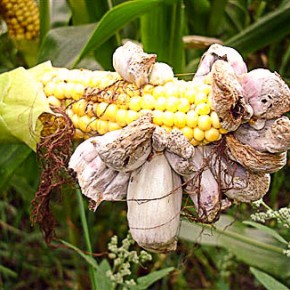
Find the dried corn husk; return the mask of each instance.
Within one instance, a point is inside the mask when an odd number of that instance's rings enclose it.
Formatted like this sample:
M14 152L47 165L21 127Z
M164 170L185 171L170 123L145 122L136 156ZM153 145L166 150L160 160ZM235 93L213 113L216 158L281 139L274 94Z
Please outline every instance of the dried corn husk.
M203 55L197 71L194 77L193 81L198 81L203 78L211 72L213 64L218 60L222 60L229 63L229 64L233 69L236 75L246 74L247 70L247 67L241 55L234 49L230 47L223 46L217 43L210 46L209 48Z
M240 143L233 135L228 135L225 137L227 142L226 151L227 155L233 160L237 162L243 166L247 170L259 173L273 173L285 166L287 159L287 152L277 153L277 154L261 152L254 149L251 146Z
M159 152L163 151L167 147L168 141L168 133L164 128L160 127L157 126L153 133L152 138L152 147L155 151Z
M257 150L261 152L280 153L286 151L290 149L290 120L285 116L277 119L270 120L266 120L265 124L261 130L257 130L248 124L244 124L238 128L238 130L234 132L234 135L241 143L246 144Z
M179 219L181 207L182 193L180 177L172 171L164 155L161 153L153 155L151 159L147 161L140 169L134 171L131 176L128 188L127 202L128 206L128 211L127 216L131 233L135 241L142 247L150 251L165 252L175 250L177 242L176 237L179 224Z
M234 131L239 127L241 123L246 121L250 119L252 112L251 108L247 106L243 97L243 90L235 73L231 66L226 62L221 60L217 60L213 65L212 70L212 105L215 111L218 113L222 127L229 131Z
M198 220L205 223L211 223L217 220L219 216L221 208L221 200L219 187L217 182L210 169L206 168L201 172L197 173L191 180L187 182L187 185L184 191L189 194L197 210Z
M243 202L249 203L260 199L266 194L269 189L270 183L270 174L254 173L250 171L246 171L246 179L241 182L246 182L246 186L243 188L232 188L226 191L225 190L225 195L234 201ZM236 179L238 178L237 176Z
M152 67L156 60L157 56L156 54L150 54L144 53L142 48L138 45L132 42L128 41L122 46L116 49L113 55L113 65L115 69L121 76L125 80L129 82L134 83L137 87L141 87L149 82L149 78Z

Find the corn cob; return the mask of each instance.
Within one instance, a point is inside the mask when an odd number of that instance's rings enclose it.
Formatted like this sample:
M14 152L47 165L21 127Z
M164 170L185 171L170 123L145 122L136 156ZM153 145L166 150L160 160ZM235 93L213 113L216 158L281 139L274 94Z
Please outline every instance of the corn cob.
M148 84L139 89L133 84L122 80L118 73L113 72L80 70L76 69L70 70L63 68L53 68L36 77L42 85L44 92L51 106L61 107L71 119L75 128L75 139L84 139L96 135L102 135L110 131L117 130L128 125L144 113L151 112L153 116L153 123L170 131L175 128L179 129L193 145L202 145L219 140L226 131L221 127L217 113L211 107L211 91L210 78L206 78L203 83L195 83L176 79L163 85L155 86Z
M40 26L39 19L39 9L37 4L35 0L0 0L0 14L4 19L7 25L9 35L13 38L20 40L23 39L31 40L37 37L39 33Z

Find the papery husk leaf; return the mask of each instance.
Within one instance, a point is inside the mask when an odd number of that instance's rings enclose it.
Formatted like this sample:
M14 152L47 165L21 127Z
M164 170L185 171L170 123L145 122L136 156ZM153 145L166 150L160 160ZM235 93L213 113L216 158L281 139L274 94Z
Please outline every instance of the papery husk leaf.
M0 143L8 143L25 142L31 149L36 150L36 145L39 141L42 127L41 123L38 119L41 114L45 112L52 113L49 107L49 104L43 92L42 87L39 83L36 82L32 74L28 71L21 67L1 75L0 76Z

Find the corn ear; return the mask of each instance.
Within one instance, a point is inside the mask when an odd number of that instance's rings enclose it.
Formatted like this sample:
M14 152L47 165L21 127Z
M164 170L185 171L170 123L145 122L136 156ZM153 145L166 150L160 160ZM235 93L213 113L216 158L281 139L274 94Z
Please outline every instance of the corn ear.
M217 114L213 109L211 103L211 86L208 79L201 83L188 82L175 79L162 85L155 85L148 84L140 88L133 84L122 80L119 74L112 72L81 70L70 70L62 68L53 68L37 75L38 81L42 84L43 90L51 106L55 106L63 108L72 121L76 130L75 139L82 139L97 135L102 135L113 130L117 130L126 126L146 113L152 114L154 124L169 132L177 128L194 145L204 145L219 140L227 131L222 128Z
M0 0L0 15L2 15L7 25L9 35L13 38L19 40L23 39L30 40L38 37L40 28L39 9L36 0Z

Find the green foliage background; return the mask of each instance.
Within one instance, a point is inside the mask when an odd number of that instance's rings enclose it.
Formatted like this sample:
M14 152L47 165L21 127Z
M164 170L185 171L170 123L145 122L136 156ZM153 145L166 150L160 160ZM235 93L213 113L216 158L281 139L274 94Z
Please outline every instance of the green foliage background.
M185 74L184 78L191 79L206 45L185 42L183 36L192 35L217 38L225 44L236 48L245 58L249 68L265 67L278 72L289 84L290 44L290 2L286 0L136 0L131 1L111 0L59 0L55 1L39 0L41 16L41 30L39 40L18 42L9 38L3 24L0 37L0 71L4 72L20 66L30 67L50 59L54 66L112 70L112 53L126 38L142 42L145 51L158 53L158 60L167 62L173 67L176 74ZM107 256L107 244L114 233L122 239L127 235L126 207L124 203L105 203L94 213L87 211L86 201L73 189L67 188L60 194L55 194L53 208L57 221L56 234L66 243L57 242L58 247L53 249L46 246L37 227L31 227L30 217L31 201L39 183L39 170L36 156L26 145L0 145L0 289L101 289L106 278L102 266ZM278 289L282 284L290 286L290 259L283 253L290 238L289 232L273 219L264 228L254 223L241 223L250 219L250 214L257 210L243 204L234 207L226 213L215 227L183 221L180 230L180 241L176 252L166 255L154 255L153 261L144 267L134 267L132 277L136 278L172 266L174 271L152 285L150 289L265 289ZM271 189L265 201L274 209L289 206L290 171L288 166L273 175ZM100 253L100 257L92 258L87 252Z

